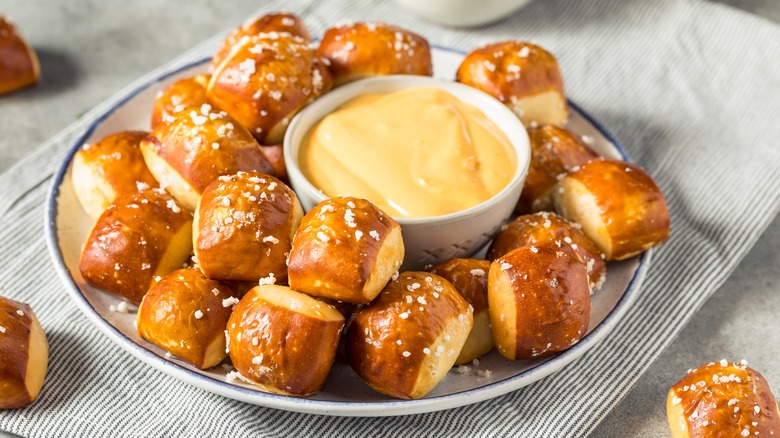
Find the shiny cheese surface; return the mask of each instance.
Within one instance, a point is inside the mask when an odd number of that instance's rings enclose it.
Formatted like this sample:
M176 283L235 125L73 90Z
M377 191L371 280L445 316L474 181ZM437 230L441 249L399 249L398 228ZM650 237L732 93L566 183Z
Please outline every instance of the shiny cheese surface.
M368 199L393 217L428 217L453 213L475 206L497 194L511 181L517 166L516 155L509 141L500 129L479 110L447 92L434 88L416 88L388 94L368 94L352 99L324 118L307 133L301 146L299 160L304 175L328 196L349 195Z

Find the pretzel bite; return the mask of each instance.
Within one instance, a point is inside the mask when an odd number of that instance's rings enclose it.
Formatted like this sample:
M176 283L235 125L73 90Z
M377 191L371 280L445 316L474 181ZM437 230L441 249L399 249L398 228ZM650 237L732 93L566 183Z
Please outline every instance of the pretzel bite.
M156 276L163 276L180 267L189 258L192 247L192 214L178 206L176 202L161 189L151 189L132 194L122 195L99 217L83 247L79 267L84 279L90 284L126 299L137 306L148 290Z
M780 435L780 412L775 398L768 383L761 374L748 367L745 361L740 364L730 363L724 359L719 362L705 365L691 371L670 389L667 399L667 416L673 438L746 437L766 437Z
M93 219L97 219L110 204L121 194L132 194L143 188L153 188L159 185L146 166L139 144L149 133L141 131L122 131L108 136L93 144L87 145L76 153L73 160L72 175L73 186L78 199L84 209Z
M588 162L562 179L554 193L556 210L570 221L581 224L583 232L592 240L608 261L625 259L638 254L667 240L670 228L670 219L666 202L662 193L652 178L641 168L634 164L603 158Z
M464 345L473 326L473 309L446 279L436 275L423 272L404 272L391 282L373 302L357 311L347 332L347 352L349 364L366 383L377 391L396 398L415 399L423 397L441 381L453 365Z
M40 71L38 59L34 51L28 44L12 23L0 14L0 95L12 92L36 84L40 76Z
M277 177L286 184L289 185L289 177L287 171L286 164L284 160L283 148L282 144L268 146L260 145L260 146L268 160L269 160L273 167Z
M406 74L432 76L433 71L431 54L428 42L423 37L402 28L382 23L358 23L329 29L325 32L318 48L318 52L329 60L335 86L372 76L399 74Z
M48 365L48 345L44 331L29 305L0 296L0 409L17 408L28 405L35 401L43 385Z
M322 389L334 361L337 346L344 323L344 317L332 306L283 286L265 285L253 288L235 307L228 323L227 332L231 360L238 373L246 380L267 392L300 396L309 395Z
M539 125L564 125L568 117L568 109L565 97L562 77L555 57L541 47L529 42L513 41L506 41L485 46L469 53L459 66L456 76L458 81L479 89L493 96L505 104L520 118L524 125L532 127Z
M306 104L330 89L332 84L331 77L324 62L303 38L286 33L269 32L243 39L235 45L228 56L215 70L207 90L210 101L226 111L250 131L261 144L281 144L290 119Z
M591 303L586 266L571 246L561 241L547 241L539 244L523 246L495 260L490 267L488 283L488 298L493 335L498 351L505 357L512 360L544 357L567 349L578 342L586 333L590 321Z
M162 122L170 122L174 121L174 115L192 107L198 107L208 103L206 92L206 88L211 76L208 74L199 74L192 77L182 79L177 81L158 93L153 106L151 121L151 128L154 129Z
M228 286L207 278L197 269L188 268L175 270L153 285L143 299L137 313L137 331L141 337L198 368L205 369L215 366L227 356L224 331L231 313L232 290Z
M201 271L208 277L213 279L237 281L255 281L268 277L283 281L287 278L286 259L290 252L292 240L303 216L303 210L294 192L276 178L255 172L240 172L235 175L221 177L208 186L204 191L194 217L193 232L193 248Z
M521 196L515 211L522 214L539 211L550 211L554 209L552 192L559 178L590 160L599 157L582 140L566 129L551 125L546 125L542 127L527 129L531 146L531 161Z
M439 275L451 283L459 294L472 306L474 322L473 327L466 342L455 361L456 365L467 363L490 352L495 346L492 333L488 308L487 293L488 274L490 266L490 262L486 260L453 258L433 267L430 272Z
M486 255L489 260L494 260L508 253L517 248L530 244L534 244L550 240L554 241L559 240L569 244L577 253L586 266L590 283L591 291L599 290L606 278L606 264L599 251L591 240L581 231L565 219L551 212L542 212L528 215L520 216L505 226L493 240Z
M225 112L215 110L207 103L198 108L190 108L175 115L173 121L159 125L152 133L141 142L141 150L150 171L163 187L179 202L190 211L194 211L202 192L209 184L220 176L234 174L240 171L253 171L274 175L273 167L249 132Z
M270 13L250 20L234 30L229 34L213 57L211 63L212 70L216 70L219 66L229 55L234 46L238 45L239 41L265 33L288 33L301 38L307 42L311 42L311 37L305 25L301 19L295 15L290 13Z
M294 238L288 264L289 283L291 288L314 296L352 303L368 303L378 295L401 265L404 254L404 246L400 225L367 200L351 197L337 197L321 202L305 215Z

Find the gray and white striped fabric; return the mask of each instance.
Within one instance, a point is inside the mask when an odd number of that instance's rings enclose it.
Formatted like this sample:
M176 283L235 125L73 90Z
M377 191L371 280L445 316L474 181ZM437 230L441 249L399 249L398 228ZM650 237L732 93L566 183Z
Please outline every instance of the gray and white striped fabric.
M622 141L632 156L656 178L667 197L672 214L672 239L657 252L640 297L617 329L592 351L554 375L521 390L478 404L436 413L390 418L336 418L291 413L240 403L197 389L152 369L121 350L93 327L67 296L49 261L44 241L44 205L50 178L73 140L95 116L135 87L130 86L42 145L35 153L0 178L0 286L10 297L32 303L44 325L50 342L50 370L40 400L28 409L0 412L0 429L25 436L245 436L367 436L388 435L568 437L586 435L619 402L695 312L732 271L780 209L780 100L780 28L767 22L705 1L675 0L646 2L582 1L532 2L521 14L493 26L470 31L441 29L399 12L393 2L368 0L285 2L282 7L302 15L316 34L336 21L372 19L401 24L426 36L432 43L468 50L483 42L511 38L533 39L555 53L561 62L569 96L606 125ZM218 36L161 69L170 70L213 51ZM282 2L272 2L263 9L279 8Z

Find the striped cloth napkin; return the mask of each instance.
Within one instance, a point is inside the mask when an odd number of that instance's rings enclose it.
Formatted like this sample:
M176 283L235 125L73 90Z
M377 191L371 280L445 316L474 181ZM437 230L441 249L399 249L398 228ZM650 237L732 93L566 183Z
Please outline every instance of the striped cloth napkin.
M300 14L316 35L333 23L349 20L382 20L399 24L425 35L432 43L468 51L483 42L505 39L534 39L559 58L570 97L604 123L622 141L634 159L655 177L666 196L672 215L672 236L656 253L640 296L616 330L588 354L554 375L525 388L485 402L441 412L390 418L339 418L292 413L245 404L197 389L159 372L130 356L106 338L75 308L49 261L44 238L44 207L51 177L73 140L102 111L114 104L141 82L213 52L221 36L212 39L118 93L41 146L36 152L0 177L0 285L11 298L31 302L47 332L50 345L50 368L40 400L27 409L0 412L0 430L27 436L245 436L376 436L391 435L568 437L586 435L611 411L697 310L735 268L779 210L780 196L780 150L775 143L780 136L780 50L780 28L770 23L702 0L630 2L566 0L534 2L509 20L472 31L443 29L400 12L393 2L374 0L268 2L262 11L284 8Z

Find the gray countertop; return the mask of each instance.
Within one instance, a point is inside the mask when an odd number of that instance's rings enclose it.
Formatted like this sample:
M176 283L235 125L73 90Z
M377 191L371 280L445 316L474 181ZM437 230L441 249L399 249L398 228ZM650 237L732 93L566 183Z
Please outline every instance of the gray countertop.
M11 16L40 56L43 79L37 87L0 98L0 172L6 170L45 140L69 124L92 107L144 73L170 60L180 53L220 31L240 23L260 5L248 0L232 1L228 8L213 0L190 0L184 8L180 2L162 2L155 0L118 1L76 0L67 1L47 0L28 1L0 0L0 13ZM776 283L780 278L776 268L780 263L780 220L775 220L733 275L703 307L680 335L640 380L638 385L604 420L593 435L610 437L641 436L646 437L669 436L665 413L665 397L669 387L690 368L722 358L733 360L746 359L768 379L776 394L780 394L780 367L775 359L780 356L780 344L775 337L780 327L780 290ZM723 0L728 4L780 22L780 3L775 0Z

